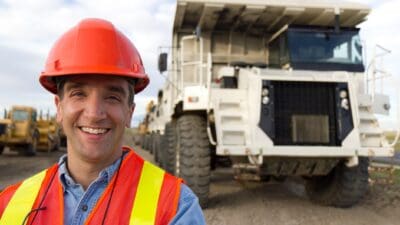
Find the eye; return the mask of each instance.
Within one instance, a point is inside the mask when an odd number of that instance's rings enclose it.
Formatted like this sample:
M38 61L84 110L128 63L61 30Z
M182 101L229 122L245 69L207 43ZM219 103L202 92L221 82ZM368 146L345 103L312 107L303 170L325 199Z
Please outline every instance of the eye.
M108 95L107 99L114 102L120 102L121 100L121 98L117 96L113 95L109 96Z
M77 90L75 90L71 92L70 95L72 97L85 97L85 93L83 91Z

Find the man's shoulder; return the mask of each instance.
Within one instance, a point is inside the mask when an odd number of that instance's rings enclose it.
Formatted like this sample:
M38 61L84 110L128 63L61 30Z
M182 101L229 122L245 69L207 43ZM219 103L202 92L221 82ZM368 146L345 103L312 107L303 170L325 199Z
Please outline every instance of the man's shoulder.
M191 203L194 201L198 201L198 199L196 195L194 193L186 184L182 183L181 182L180 200L180 204L184 204Z
M181 186L181 190L179 202L178 206L178 210L173 219L170 223L170 225L184 224L199 225L206 225L205 221L204 216L197 197L190 188L186 185L182 183Z

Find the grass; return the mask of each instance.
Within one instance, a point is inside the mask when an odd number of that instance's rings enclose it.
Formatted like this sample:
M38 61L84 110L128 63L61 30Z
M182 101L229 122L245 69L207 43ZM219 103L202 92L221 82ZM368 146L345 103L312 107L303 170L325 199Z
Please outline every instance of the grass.
M388 183L393 184L397 186L400 186L400 169L385 168L372 168L370 171L370 178L378 183Z

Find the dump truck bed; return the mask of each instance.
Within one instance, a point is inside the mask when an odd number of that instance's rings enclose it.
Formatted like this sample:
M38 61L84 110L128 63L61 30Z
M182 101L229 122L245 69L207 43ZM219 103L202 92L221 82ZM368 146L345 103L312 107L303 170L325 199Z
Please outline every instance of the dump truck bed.
M198 27L203 31L220 30L240 30L246 32L259 31L261 26L266 33L278 30L285 25L304 25L327 26L334 26L335 22L335 13L340 11L340 25L343 27L353 27L365 20L371 9L367 5L363 4L344 1L334 1L324 0L320 1L308 0L295 1L291 0L255 0L251 1L237 0L210 0L206 1L192 0L178 0L173 28L174 32L181 32L192 31Z

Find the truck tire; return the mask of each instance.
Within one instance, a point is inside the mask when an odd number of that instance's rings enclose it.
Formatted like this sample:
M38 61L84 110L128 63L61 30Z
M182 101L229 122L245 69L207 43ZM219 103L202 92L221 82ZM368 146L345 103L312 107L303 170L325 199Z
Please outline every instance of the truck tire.
M160 164L160 143L161 135L157 133L155 135L154 133L153 140L153 151L154 159L156 163Z
M25 153L26 156L35 156L37 152L37 148L39 140L39 136L38 135L34 135L33 139L32 137L32 142L28 144L27 149Z
M154 148L153 150L154 144L154 133L151 133L149 136L148 149L150 153L150 154L154 154Z
M145 145L146 135L143 134L141 137L141 148L144 149L146 149L144 147Z
M369 175L368 168L369 162L368 158L360 157L358 165L350 168L345 165L344 162L340 162L328 175L314 177L308 180L306 184L306 192L312 201L320 204L344 208L351 207L362 199L368 189L368 179Z
M66 137L60 137L60 147L62 147L66 148L67 146L67 142Z
M143 149L147 151L149 151L148 145L149 141L149 136L147 133L144 137Z
M60 137L54 137L54 138L51 143L50 151L52 152L54 151L58 151L60 148L61 142Z
M177 121L177 146L179 150L179 172L181 177L185 180L187 184L194 192L198 196L200 204L203 208L207 207L208 201L211 168L210 151L210 146L207 134L206 121L204 118L198 115L182 115Z
M161 143L162 149L160 149L160 161L161 167L171 174L175 174L176 158L176 127L176 123L174 121L167 123L165 126L164 134L162 137Z

